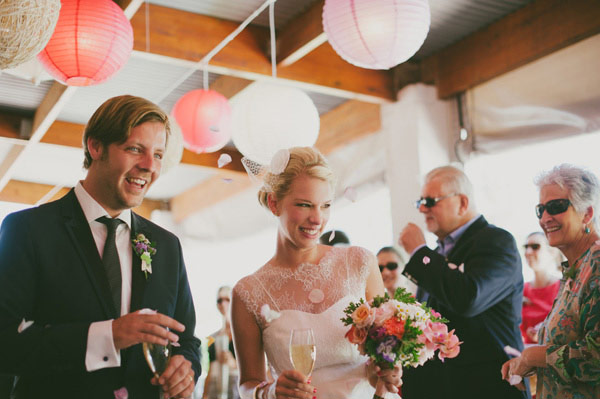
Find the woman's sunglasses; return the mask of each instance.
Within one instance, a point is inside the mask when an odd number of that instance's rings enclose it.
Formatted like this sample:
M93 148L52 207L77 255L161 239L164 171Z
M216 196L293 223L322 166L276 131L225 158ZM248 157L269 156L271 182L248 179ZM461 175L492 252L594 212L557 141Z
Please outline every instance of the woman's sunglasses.
M550 215L556 215L565 212L568 208L571 203L569 199L556 199L548 201L546 204L540 204L536 205L535 209L538 219L542 218L544 211L545 211Z
M379 265L380 272L381 272L386 268L391 271L396 270L398 267L398 263L394 262L389 262L385 265Z
M530 248L534 251L536 251L540 249L541 245L537 243L532 243L534 244L524 244L524 247L526 251L529 247Z
M225 297L221 297L217 299L217 304L221 305L220 304L224 301L230 302L230 299Z

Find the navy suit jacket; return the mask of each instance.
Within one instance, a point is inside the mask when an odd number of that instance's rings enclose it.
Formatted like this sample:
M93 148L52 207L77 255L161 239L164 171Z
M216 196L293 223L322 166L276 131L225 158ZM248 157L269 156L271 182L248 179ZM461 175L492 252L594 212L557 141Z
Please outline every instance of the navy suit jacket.
M65 398L114 398L113 391L125 386L128 390L130 399L139 398L158 397L159 389L149 383L152 376L143 356L140 344L121 351L121 366L87 372L85 366L88 330L91 323L118 317L118 312L113 303L106 274L89 226L73 190L64 197L54 202L6 216L0 231L0 340L3 344L0 350L0 372L19 376L16 392L18 398L60 397ZM199 353L199 340L194 337L195 312L179 241L174 235L145 219L132 213L132 236L142 232L155 246L157 251L152 260L152 272L147 279L141 269L141 259L133 252L131 302L130 311L146 308L154 309L179 321L187 327L178 340L181 346L173 351L191 361L197 379L200 374ZM16 330L24 318L35 323L21 333Z
M462 342L459 355L453 359L446 359L443 364L438 360L433 360L405 376L406 391L425 385L437 391L421 397L465 398L470 397L468 391L461 392L461 387L474 390L480 383L482 391L489 392L488 398L495 397L485 385L499 382L501 389L505 383L501 381L501 365L509 358L503 349L507 345L522 351L523 347L519 326L521 321L523 282L521 261L514 238L506 231L488 223L481 215L460 237L447 258L426 246L415 252L402 273L430 294L427 304L449 320L448 330L455 329L455 333ZM471 369L478 370L490 370L482 376L461 380L462 371ZM527 395L509 387L510 397L519 398ZM447 381L454 386L450 389L441 382ZM421 395L408 395L408 399ZM431 383L438 380L438 384Z

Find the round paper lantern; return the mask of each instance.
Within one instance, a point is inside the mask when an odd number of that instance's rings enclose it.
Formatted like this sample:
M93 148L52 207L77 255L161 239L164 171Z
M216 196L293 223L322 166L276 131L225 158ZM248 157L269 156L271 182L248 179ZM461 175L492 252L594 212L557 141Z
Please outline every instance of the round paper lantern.
M428 33L430 22L430 14L428 0L326 0L323 9L323 27L329 42L334 49L344 60L359 67L371 69L387 69L406 61L416 53L423 43Z
M0 4L0 69L13 68L31 59L41 51L49 40L57 23L61 6L60 0L2 0Z
M45 48L37 57L48 72L57 80L71 86L85 86L99 84L109 79L127 62L133 47L133 31L130 23L120 7L111 0L63 0L59 18L54 33Z
M228 100L221 94L213 90L207 90L199 89L190 91L180 98L175 105L172 112L174 118L182 131L185 148L197 153L208 152L213 152L222 148L231 139L231 109Z
M233 106L232 123L233 128L232 139L238 150L249 159L263 165L269 165L273 156L280 149L298 146L312 146L316 141L319 131L319 114L314 104L308 95L299 89L270 83L253 83L232 99Z
M181 130L177 123L170 117L170 129L171 133L168 138L165 152L163 157L162 164L161 174L165 174L179 164L182 158L184 146L183 145L183 138Z

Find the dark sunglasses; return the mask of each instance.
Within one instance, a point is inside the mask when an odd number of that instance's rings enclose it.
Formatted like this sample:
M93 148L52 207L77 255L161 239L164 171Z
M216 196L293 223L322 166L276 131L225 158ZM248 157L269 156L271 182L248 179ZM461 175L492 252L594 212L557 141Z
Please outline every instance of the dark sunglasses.
M381 272L386 268L391 271L396 270L398 267L398 263L394 262L389 262L385 265L379 265L380 272Z
M557 199L548 201L546 204L540 204L536 205L535 210L538 219L541 219L545 210L549 215L556 215L565 212L568 208L571 203L569 199Z
M450 194L443 196L434 198L432 197L422 197L418 199L415 203L416 208L419 209L421 205L426 206L424 207L430 208L434 207L438 202L444 199L454 196L459 195L458 193L452 193L454 194Z
M230 302L230 299L225 297L221 297L217 299L217 304L221 305L220 304L224 301Z
M539 250L541 246L537 243L532 243L534 244L525 244L524 247L526 251L529 247L530 248L534 251L535 251Z

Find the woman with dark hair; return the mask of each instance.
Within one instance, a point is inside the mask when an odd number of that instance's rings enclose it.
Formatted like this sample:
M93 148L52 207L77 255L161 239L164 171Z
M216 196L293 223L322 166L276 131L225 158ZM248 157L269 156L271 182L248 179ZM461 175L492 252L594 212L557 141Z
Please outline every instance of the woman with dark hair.
M600 244L598 232L598 216L600 197L600 182L594 174L584 169L563 164L540 176L536 181L540 191L540 202L535 208L539 223L550 245L559 249L567 260L563 265L563 276L558 296L539 333L539 344L525 348L521 355L506 362L501 369L503 378L520 388L524 388L520 378L537 372L537 399L550 399L600 398Z

